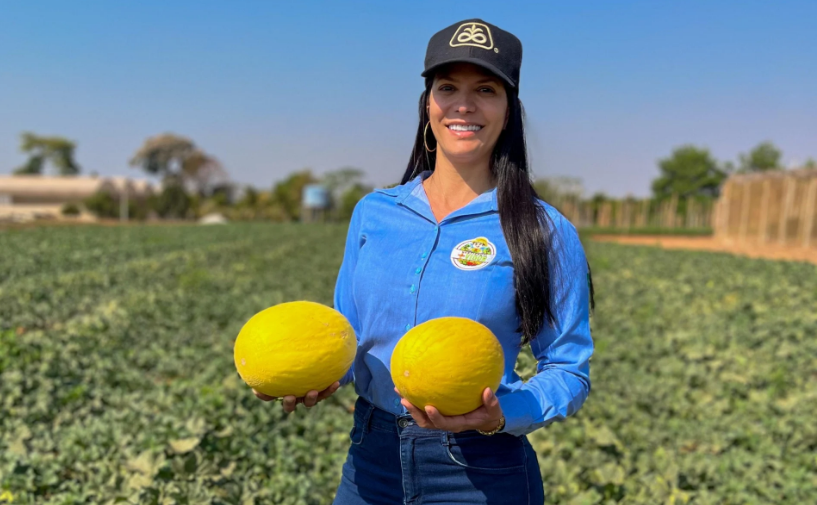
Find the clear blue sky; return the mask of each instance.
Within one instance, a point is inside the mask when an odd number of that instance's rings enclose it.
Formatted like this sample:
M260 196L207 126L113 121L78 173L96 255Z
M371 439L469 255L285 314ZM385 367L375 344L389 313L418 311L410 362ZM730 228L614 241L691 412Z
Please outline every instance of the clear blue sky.
M656 161L684 142L708 147L719 160L731 160L767 138L782 148L786 165L817 155L817 1L689 0L683 1L391 2L143 1L5 1L0 2L0 173L9 173L26 159L18 150L20 131L67 136L78 143L77 158L86 173L139 175L126 162L146 137L169 131L185 135L222 161L234 181L265 188L291 171L310 166L316 174L351 164L365 170L372 184L396 183L405 168L416 126L423 60L428 39L436 31L463 18L480 17L519 36L524 48L520 94L528 115L528 140L534 172L542 176L566 175L582 178L587 192L604 191L614 196L649 194L650 181L657 175Z

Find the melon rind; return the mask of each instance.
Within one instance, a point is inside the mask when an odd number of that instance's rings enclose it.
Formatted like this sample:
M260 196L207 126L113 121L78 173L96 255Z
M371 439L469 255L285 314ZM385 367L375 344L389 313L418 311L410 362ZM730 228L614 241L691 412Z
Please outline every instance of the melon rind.
M482 393L487 386L495 392L499 385L504 371L504 354L501 345L489 328L474 320L460 317L443 317L427 321L413 328L403 335L393 351L390 364L392 379L401 395L417 407L434 406L444 415L449 416L465 414L478 408L483 404Z
M340 312L325 305L309 301L294 301L275 305L259 312L250 318L241 329L234 346L234 362L239 375L249 386L266 395L276 397L291 395L302 397L312 390L322 391L343 377L354 361L357 347L357 340L352 326Z

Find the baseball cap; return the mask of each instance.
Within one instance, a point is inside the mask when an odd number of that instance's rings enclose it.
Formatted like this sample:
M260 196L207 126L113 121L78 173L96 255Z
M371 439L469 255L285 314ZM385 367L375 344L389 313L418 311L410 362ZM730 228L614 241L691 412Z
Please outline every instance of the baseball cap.
M522 46L520 40L514 35L480 19L474 18L455 23L435 33L429 41L425 58L425 68L421 75L425 77L432 75L435 69L446 64L456 62L467 62L483 67L500 77L512 87L519 89L519 75L522 57Z

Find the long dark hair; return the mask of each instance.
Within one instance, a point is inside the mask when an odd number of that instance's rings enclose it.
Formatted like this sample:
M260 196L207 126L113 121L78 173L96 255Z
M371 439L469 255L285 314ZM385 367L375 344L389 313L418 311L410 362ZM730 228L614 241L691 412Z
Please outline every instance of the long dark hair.
M501 226L513 260L516 296L515 301L521 321L518 331L522 332L521 346L527 344L541 329L544 322L551 326L555 325L555 313L553 303L553 280L550 273L559 271L557 257L552 246L553 224L545 209L537 201L540 197L531 183L524 130L524 110L516 89L505 86L508 98L509 115L506 127L499 136L491 158L490 169L497 182L497 200ZM436 159L436 141L431 134L426 141L433 152L426 150L424 143L425 125L429 119L425 105L431 92L433 75L425 79L425 89L419 100L419 123L416 137L409 162L400 184L404 184L425 170L434 170ZM592 278L588 276L591 308L595 306Z

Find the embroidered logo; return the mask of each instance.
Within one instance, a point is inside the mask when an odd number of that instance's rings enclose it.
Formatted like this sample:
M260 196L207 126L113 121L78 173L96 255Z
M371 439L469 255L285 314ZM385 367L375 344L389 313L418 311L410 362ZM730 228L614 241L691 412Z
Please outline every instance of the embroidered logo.
M461 242L451 252L451 260L453 265L462 270L473 270L480 269L488 265L496 257L496 247L486 237L479 237Z
M450 47L467 46L474 46L489 50L493 49L493 39L489 27L485 24L471 22L473 23L465 23L459 26L452 38L450 42Z

